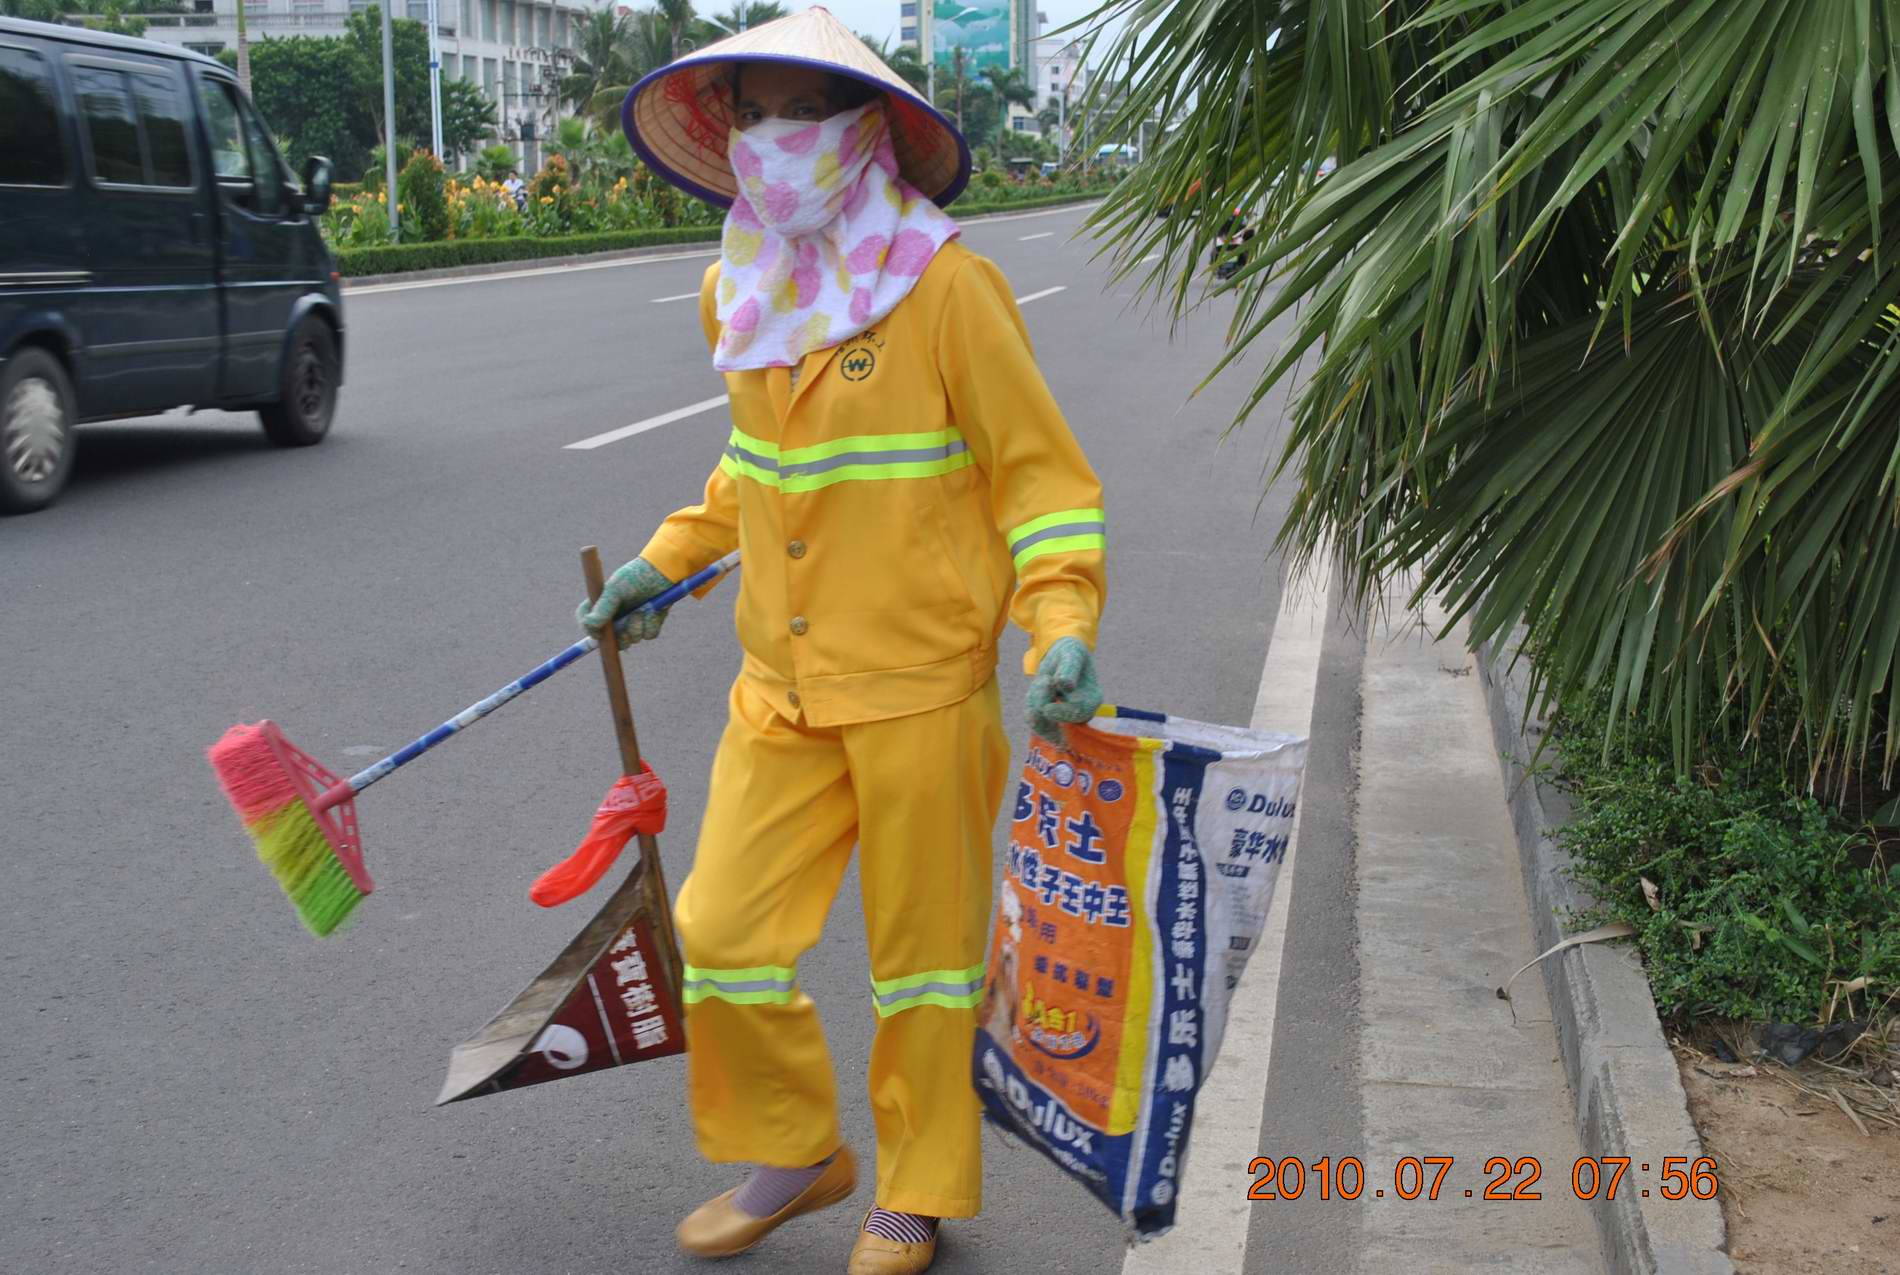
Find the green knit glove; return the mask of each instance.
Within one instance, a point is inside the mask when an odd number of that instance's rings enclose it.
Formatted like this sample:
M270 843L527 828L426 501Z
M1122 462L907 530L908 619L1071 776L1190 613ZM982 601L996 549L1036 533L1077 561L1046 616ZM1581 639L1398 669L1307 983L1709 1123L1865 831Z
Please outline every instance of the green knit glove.
M644 558L637 558L620 567L606 580L599 600L591 605L584 599L577 609L576 618L581 627L599 636L610 622L670 587L672 582ZM638 614L619 633L619 648L623 650L635 643L657 637L667 613L663 610Z
M1028 716L1033 732L1058 747L1066 747L1061 723L1086 723L1095 715L1103 700L1091 651L1079 638L1063 637L1054 642L1045 653L1031 682L1027 696Z

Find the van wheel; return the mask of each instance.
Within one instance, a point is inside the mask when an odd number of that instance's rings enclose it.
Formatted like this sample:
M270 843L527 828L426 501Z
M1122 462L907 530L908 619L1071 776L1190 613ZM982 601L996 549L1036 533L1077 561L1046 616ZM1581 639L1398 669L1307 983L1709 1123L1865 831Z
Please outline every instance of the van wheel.
M72 384L62 364L51 353L33 346L20 349L0 372L0 512L17 514L35 511L49 505L64 488L72 472L76 450L74 437L75 399Z
M258 409L265 434L278 446L307 446L321 441L327 434L336 408L338 365L334 336L325 320L309 315L297 326L281 377L279 400Z

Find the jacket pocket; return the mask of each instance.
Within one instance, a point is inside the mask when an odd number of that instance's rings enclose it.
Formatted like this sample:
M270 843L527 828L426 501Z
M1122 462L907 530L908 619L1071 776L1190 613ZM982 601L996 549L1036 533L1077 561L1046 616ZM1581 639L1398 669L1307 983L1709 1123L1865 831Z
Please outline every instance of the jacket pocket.
M946 602L955 602L987 634L987 627L983 623L985 609L980 603L967 578L965 568L949 535L943 505L934 495L917 502L917 514L920 524L921 541L933 563Z

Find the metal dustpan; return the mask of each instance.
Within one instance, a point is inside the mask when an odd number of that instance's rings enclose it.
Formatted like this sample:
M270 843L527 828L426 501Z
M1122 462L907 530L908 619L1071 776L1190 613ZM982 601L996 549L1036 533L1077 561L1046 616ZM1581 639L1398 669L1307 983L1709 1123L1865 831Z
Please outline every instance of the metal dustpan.
M681 995L682 968L655 837L642 833L638 838L640 857L629 875L588 924L544 971L471 1038L454 1048L437 1105L681 1053L685 1050ZM640 774L642 765L615 641L600 645L624 774ZM599 596L603 581L597 553L591 545L582 554L591 599Z

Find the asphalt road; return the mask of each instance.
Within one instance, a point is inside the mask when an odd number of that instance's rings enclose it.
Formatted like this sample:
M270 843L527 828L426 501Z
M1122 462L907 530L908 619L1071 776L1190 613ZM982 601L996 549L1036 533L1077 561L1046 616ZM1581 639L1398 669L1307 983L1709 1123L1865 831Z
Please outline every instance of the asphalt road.
M719 394L689 299L707 261L693 257L348 295L349 379L332 438L304 452L270 449L250 418L209 414L87 427L73 486L55 509L0 524L0 725L4 1108L0 1267L44 1271L602 1272L702 1269L673 1250L676 1219L735 1177L695 1155L677 1058L434 1110L446 1056L570 939L608 887L555 913L529 904L528 882L572 849L618 764L597 671L569 671L365 795L358 807L378 891L338 939L311 941L249 851L202 758L230 722L274 717L303 748L346 774L524 671L572 640L581 544L598 543L610 567L636 552L660 516L695 499L728 428L722 411L702 413L587 452L564 445ZM1232 377L1189 399L1219 351L1226 314L1215 309L1175 329L1131 307L1062 212L970 225L965 240L1007 271L1024 307L1045 373L1106 484L1111 524L1111 594L1098 657L1110 699L1212 721L1247 722L1281 591L1271 545L1286 493L1261 491L1278 439L1277 402L1222 443L1244 383ZM626 661L643 744L673 794L664 856L674 888L685 876L736 652L726 591L680 607L660 640ZM985 1214L950 1228L938 1270L1099 1273L1121 1267L1115 1221L1033 1153L987 1132ZM799 967L829 1031L850 1139L868 1162L874 1141L861 1088L872 1030L856 880L845 881L823 943ZM841 1270L857 1215L843 1208L787 1228L735 1270ZM1293 942L1351 961L1343 886L1294 916ZM1320 751L1342 784L1353 714L1343 689ZM1019 747L1022 635L1010 634L1001 661L1005 701ZM1298 1074L1340 1061L1310 1040ZM1314 834L1299 862L1324 865Z

